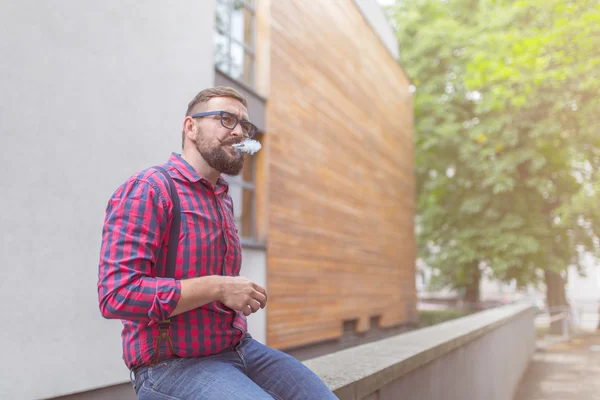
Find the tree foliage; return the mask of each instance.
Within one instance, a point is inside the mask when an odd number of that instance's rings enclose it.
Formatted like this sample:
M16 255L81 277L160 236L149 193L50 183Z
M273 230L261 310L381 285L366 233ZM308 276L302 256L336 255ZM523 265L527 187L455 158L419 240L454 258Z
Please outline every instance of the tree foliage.
M600 6L599 1L551 0L398 0L388 11L397 29L402 64L416 87L415 110L416 161L418 189L418 230L420 257L437 272L437 284L467 289L477 282L483 270L499 280L525 285L544 278L544 272L559 273L576 264L584 251L599 255L600 207L597 200L600 193L600 53Z

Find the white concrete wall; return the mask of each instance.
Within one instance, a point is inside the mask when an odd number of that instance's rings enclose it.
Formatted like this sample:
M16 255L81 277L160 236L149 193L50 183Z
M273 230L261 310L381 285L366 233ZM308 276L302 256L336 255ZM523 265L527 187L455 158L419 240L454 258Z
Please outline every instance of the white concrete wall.
M0 399L27 399L56 396L127 381L128 373L121 358L120 322L103 320L98 310L96 284L101 230L107 199L119 184L137 170L166 160L172 151L180 151L181 123L188 103L196 93L214 82L212 47L214 11L214 0L147 1L141 2L115 0L99 1L20 0L0 2L0 172L0 224L1 228L0 253L1 277L0 281L1 327Z
M245 248L243 250L243 260L240 275L244 276L262 287L267 288L266 277L266 253L264 250ZM267 311L266 308L247 317L248 325L248 331L254 339L266 345L266 327L267 322L266 317ZM267 302L267 307L269 306Z

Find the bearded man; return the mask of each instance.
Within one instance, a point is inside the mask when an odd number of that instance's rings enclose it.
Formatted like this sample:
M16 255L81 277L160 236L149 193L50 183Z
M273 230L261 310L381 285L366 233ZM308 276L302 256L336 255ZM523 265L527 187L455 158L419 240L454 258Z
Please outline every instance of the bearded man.
M293 357L255 341L247 331L246 316L266 307L268 297L266 289L239 275L242 259L242 252L227 183L220 174L239 175L244 163L243 155L234 145L256 134L258 128L249 121L246 100L233 88L217 87L201 91L190 103L183 121L182 154L173 153L165 164L149 168L135 174L116 190L108 202L102 235L99 268L98 291L100 309L103 317L122 320L123 359L131 372L131 380L139 399L336 399L334 395L316 375Z

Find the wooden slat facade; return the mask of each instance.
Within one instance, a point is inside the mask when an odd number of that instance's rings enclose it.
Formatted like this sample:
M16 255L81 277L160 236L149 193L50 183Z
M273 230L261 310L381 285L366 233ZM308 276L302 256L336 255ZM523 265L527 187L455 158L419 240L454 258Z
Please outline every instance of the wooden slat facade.
M269 192L259 200L259 208L267 217L266 228L259 231L267 237L267 277L269 296L267 311L267 343L277 348L291 348L342 336L342 321L357 320L357 331L368 331L371 317L379 316L380 328L401 324L415 319L415 240L414 236L415 188L413 168L412 101L408 88L410 83L401 68L381 42L352 0L262 0L268 5L269 24L259 20L260 34L269 52L268 81L260 84L268 91L266 153L261 158Z

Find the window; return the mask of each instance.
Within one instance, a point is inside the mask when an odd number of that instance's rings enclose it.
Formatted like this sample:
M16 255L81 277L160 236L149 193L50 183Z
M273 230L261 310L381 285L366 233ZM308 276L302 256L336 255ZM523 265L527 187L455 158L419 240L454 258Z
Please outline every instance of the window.
M233 200L235 222L239 232L239 235L243 242L256 242L256 188L255 184L256 180L256 166L257 154L253 155L246 155L244 167L240 175L236 176L223 176L229 184L229 194ZM261 142L261 135L259 132L254 139Z
M216 27L214 48L215 64L219 70L231 77L250 86L254 84L255 44L255 0L216 0Z

